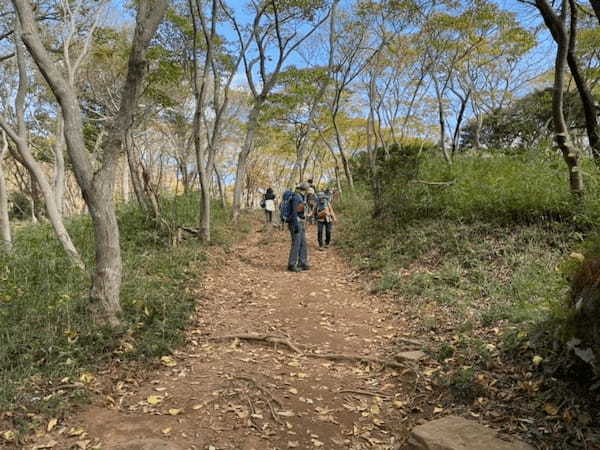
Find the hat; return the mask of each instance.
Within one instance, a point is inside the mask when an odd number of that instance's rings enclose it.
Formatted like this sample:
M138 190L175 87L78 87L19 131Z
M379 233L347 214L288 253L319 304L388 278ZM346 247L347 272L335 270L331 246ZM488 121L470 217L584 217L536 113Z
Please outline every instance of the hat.
M304 182L302 182L295 188L298 190L300 190L305 191L309 189L310 185L308 183Z

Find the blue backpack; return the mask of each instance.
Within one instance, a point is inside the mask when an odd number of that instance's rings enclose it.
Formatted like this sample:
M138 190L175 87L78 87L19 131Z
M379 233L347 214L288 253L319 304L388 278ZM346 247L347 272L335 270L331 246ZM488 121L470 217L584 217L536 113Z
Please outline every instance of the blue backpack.
M291 214L291 200L294 194L294 192L290 190L286 190L282 197L282 201L280 207L280 215L282 223L287 221Z

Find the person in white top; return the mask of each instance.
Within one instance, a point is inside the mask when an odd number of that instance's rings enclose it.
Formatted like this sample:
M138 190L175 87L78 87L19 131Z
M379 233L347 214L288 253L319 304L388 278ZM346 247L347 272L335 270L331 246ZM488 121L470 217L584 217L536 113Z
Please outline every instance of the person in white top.
M275 202L276 197L271 187L269 187L263 197L261 204L265 211L266 223L268 224L272 224L273 213L276 209Z

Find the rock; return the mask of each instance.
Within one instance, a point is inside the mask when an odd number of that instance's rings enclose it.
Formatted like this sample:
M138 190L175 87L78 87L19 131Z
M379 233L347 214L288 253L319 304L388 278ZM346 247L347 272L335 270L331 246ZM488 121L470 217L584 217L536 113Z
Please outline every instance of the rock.
M139 440L134 440L116 444L116 445L109 447L113 450L182 450L180 447L173 443L167 441L155 439L137 439Z
M395 357L400 360L410 361L414 361L415 362L420 360L426 357L425 353L421 351L408 351L404 352L396 353Z
M436 420L417 426L413 429L409 438L407 449L413 450L531 450L535 448L516 439L503 435L476 422L455 416L448 416L441 419Z

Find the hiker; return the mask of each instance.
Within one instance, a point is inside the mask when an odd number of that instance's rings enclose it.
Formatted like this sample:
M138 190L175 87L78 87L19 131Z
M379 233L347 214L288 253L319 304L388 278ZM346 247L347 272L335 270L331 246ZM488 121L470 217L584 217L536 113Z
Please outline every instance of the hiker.
M305 215L306 201L305 197L308 187L308 183L304 182L297 186L295 192L288 196L287 201L281 202L285 205L282 209L282 216L287 222L291 237L291 246L288 261L287 270L294 272L298 272L302 270L308 270L310 267L308 257L308 250L305 231Z
M317 204L315 209L314 216L317 222L317 238L319 246L319 249L328 248L331 241L331 235L333 227L333 222L336 221L336 216L332 206L331 198L331 194L329 190L324 191L326 192L320 192L317 196ZM325 231L325 239L323 242L323 231Z
M263 196L261 202L261 206L265 211L265 218L267 224L272 224L272 217L275 210L275 201L276 197L271 187L269 187L266 192Z
M314 218L314 212L316 207L317 201L316 193L313 182L313 179L308 179L307 181L308 187L306 191L306 202L308 206L307 216L309 223L313 224L315 223Z

